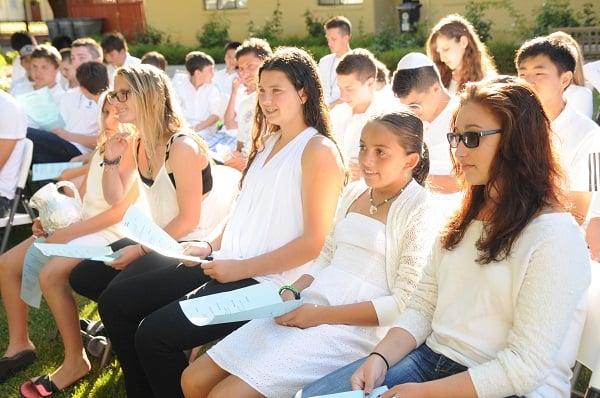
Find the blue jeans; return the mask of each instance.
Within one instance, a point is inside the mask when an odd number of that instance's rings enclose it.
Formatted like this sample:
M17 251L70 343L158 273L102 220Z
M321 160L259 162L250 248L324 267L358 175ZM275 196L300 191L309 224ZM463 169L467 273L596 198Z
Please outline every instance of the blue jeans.
M389 369L385 377L383 384L391 388L399 384L414 382L419 383L444 378L467 370L467 367L457 363L446 357L431 350L426 344L423 344ZM362 364L367 358L362 358L310 384L301 390L297 395L298 398L302 398L344 392L352 390L350 382L351 376Z

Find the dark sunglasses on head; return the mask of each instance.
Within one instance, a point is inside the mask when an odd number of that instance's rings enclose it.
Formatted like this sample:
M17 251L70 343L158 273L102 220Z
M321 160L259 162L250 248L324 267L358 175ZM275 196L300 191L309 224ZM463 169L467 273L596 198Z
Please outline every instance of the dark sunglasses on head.
M468 132L458 133L452 132L447 134L447 138L451 148L457 148L457 147L461 140L467 148L475 148L479 146L480 141L480 137L496 134L500 133L501 129L496 129L492 130L488 130L476 132Z
M128 97L131 92L130 90L122 90L120 91L114 91L110 92L107 94L107 98L108 102L112 104L116 101L123 103L127 101Z

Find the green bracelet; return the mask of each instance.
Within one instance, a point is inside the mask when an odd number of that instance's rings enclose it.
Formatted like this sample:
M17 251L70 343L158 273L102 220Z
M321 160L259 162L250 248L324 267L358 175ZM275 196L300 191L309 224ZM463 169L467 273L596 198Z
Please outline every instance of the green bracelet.
M290 285L284 285L279 289L278 294L281 295L281 293L285 291L289 291L293 293L295 299L298 300L301 298L300 293L296 288Z

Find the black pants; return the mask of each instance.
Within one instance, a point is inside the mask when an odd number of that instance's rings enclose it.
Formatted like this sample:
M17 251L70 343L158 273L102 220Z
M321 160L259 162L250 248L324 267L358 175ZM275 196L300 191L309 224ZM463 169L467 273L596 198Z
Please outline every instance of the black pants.
M224 336L244 323L206 327L206 336L179 311L181 318L176 325L172 320L176 317L165 318L150 316L153 321L144 321L138 330L141 321L155 311L161 315L165 309L169 315L172 307L179 307L177 300L197 288L195 295L207 295L248 286L257 282L253 280L241 281L228 284L219 284L206 276L200 267L186 267L175 260L166 258L156 253L150 253L129 264L123 271L117 271L100 262L84 261L73 270L70 277L71 285L75 291L98 302L99 313L124 373L127 397L171 397L182 396L180 381L181 374L188 363L183 351ZM126 238L110 245L116 250L133 243ZM164 350L164 342L175 348L173 352ZM137 356L136 346L139 341L143 355ZM191 327L195 335L193 340L188 337ZM161 335L153 336L154 330Z
M41 163L66 162L70 161L75 156L81 155L81 151L74 145L70 142L65 140L50 132L38 129L28 128L26 136L33 142L34 146L32 161L32 164Z

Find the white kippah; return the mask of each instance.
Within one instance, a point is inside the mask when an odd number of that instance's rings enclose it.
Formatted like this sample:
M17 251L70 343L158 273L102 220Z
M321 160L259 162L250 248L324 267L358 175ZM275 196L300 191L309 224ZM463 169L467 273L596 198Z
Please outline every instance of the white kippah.
M428 57L424 53L413 52L406 55L398 62L397 66L397 70L414 69L423 67L428 66L435 66L434 62Z

